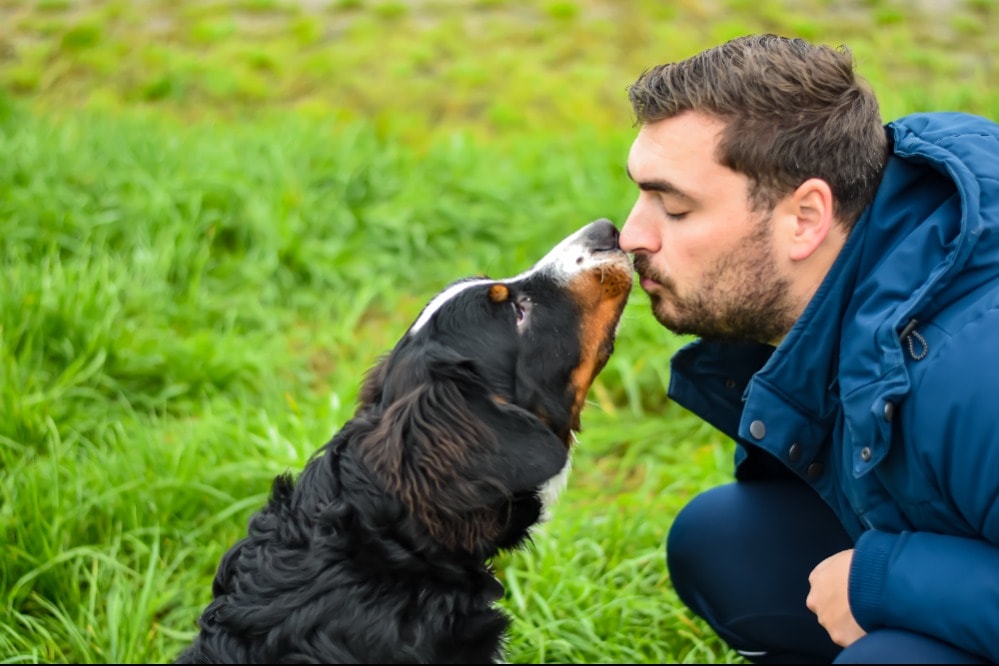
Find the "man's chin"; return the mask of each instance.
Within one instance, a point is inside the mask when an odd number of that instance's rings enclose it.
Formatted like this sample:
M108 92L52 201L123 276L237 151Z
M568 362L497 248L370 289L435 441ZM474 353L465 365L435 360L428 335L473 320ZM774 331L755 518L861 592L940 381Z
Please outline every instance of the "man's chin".
M722 341L729 342L737 340L741 337L732 332L715 330L710 324L705 325L705 321L692 321L692 316L682 317L660 298L653 301L652 313L659 323L673 334L684 337L693 336L712 341Z
M659 323L668 330L678 335L688 335L693 333L689 327L689 322L685 322L679 319L674 311L668 305L660 295L650 295L652 302L652 311L654 316Z

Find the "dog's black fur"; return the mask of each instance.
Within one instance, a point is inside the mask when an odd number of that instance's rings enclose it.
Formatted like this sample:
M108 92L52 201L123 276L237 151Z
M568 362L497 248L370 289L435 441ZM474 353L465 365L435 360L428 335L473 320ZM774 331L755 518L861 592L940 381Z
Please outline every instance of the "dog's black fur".
M480 663L501 660L508 618L496 604L504 593L489 564L499 551L520 546L545 513L546 489L563 479L586 393L610 355L619 320L632 283L631 263L617 245L617 231L609 221L600 219L565 240L530 271L505 281L481 278L456 282L431 301L397 345L369 374L362 385L356 414L307 464L296 482L288 473L275 479L269 503L251 518L247 535L223 556L212 587L213 598L199 620L200 631L177 663L276 663L280 662L367 663Z

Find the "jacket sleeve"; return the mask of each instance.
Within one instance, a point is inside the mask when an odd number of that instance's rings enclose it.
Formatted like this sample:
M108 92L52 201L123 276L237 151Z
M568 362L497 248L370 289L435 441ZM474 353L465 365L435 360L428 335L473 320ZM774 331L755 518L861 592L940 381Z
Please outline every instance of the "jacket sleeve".
M925 367L904 408L904 454L911 463L905 476L909 492L922 487L923 498L906 509L914 518L912 531L897 533L873 530L863 533L856 544L849 582L850 605L858 622L867 632L884 625L922 632L999 663L999 444L999 347L992 332L999 323L999 310L991 308L961 328L957 336L940 338L932 364Z
M923 532L909 532L894 534L871 530L864 533L857 542L850 574L849 597L855 620L868 632L883 626L898 627L933 636L995 662L999 660L999 557L999 548L981 540Z

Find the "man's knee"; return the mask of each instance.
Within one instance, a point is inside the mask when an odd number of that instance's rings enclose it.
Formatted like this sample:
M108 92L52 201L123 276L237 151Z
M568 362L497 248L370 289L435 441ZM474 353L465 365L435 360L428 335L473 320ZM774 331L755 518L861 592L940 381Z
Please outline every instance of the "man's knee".
M822 559L851 545L832 513L809 487L799 481L737 482L712 489L695 497L677 515L666 540L666 558L672 584L680 600L714 629L728 644L755 662L767 663L800 663L829 662L839 651L805 605L809 572ZM802 525L808 525L809 538L802 537Z
M695 496L677 515L670 528L666 542L666 558L667 566L674 588L681 600L700 616L705 616L709 611L702 606L721 582L722 591L727 585L723 582L737 567L730 556L734 542L738 542L740 526L735 524L729 519L733 492L730 486L720 486Z
M717 488L696 496L682 508L675 518L668 532L666 543L667 560L671 571L676 564L685 569L689 564L698 562L698 553L706 549L711 549L711 542L719 537L718 531L713 529L715 508L711 496Z

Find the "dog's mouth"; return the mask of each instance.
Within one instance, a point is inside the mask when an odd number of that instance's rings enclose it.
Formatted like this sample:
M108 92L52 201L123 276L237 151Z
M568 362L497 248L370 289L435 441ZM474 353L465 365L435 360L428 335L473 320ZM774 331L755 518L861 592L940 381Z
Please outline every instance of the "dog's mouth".
M631 257L618 246L619 232L609 220L599 220L586 226L555 248L540 264L549 266L552 271L564 270L563 279L568 283L567 290L581 311L578 318L579 360L572 372L569 384L572 395L571 428L577 432L580 428L580 416L588 393L593 383L613 355L622 314L634 283ZM566 438L567 445L571 445L571 439Z

